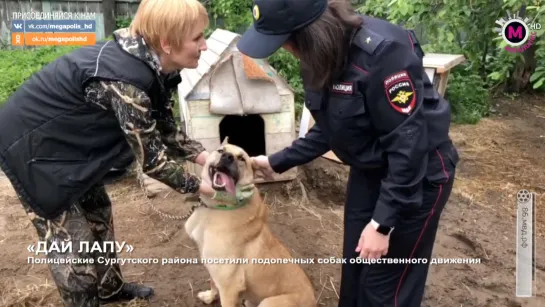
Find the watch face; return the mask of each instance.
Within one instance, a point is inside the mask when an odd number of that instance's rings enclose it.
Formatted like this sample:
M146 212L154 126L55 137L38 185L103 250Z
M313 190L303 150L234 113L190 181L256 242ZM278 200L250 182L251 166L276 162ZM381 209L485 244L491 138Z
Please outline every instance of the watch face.
M378 226L377 231L378 232L384 235L388 235L391 229L390 227L384 226Z

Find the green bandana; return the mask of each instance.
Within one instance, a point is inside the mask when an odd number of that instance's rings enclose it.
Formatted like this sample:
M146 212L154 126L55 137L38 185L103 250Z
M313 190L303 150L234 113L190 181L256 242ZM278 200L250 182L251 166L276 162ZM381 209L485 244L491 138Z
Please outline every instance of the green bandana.
M233 195L227 192L222 191L220 192L216 191L212 199L223 203L214 205L212 208L216 209L227 210L233 210L245 206L254 193L254 186L255 185L251 184L246 186L236 188L236 195Z

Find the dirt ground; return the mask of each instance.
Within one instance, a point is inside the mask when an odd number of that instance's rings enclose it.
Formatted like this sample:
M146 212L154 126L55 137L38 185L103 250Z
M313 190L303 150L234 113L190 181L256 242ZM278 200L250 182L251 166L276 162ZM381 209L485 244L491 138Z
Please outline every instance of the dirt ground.
M480 258L481 264L444 264L431 266L423 306L509 306L545 306L545 246L543 227L538 227L536 241L537 297L525 299L515 297L515 259L516 193L523 188L537 193L537 225L544 225L545 212L541 199L545 191L545 143L545 98L521 97L513 100L499 98L495 115L474 126L453 126L451 135L459 150L461 158L454 191L442 217L433 257L442 258ZM341 257L342 225L342 208L347 172L346 167L321 158L301 168L299 178L294 182L262 185L261 190L271 208L270 224L274 232L289 248L296 258ZM7 180L0 177L0 258L0 306L61 306L57 293L46 265L27 263L27 246L37 241L37 235L20 206ZM197 251L183 229L183 222L162 219L150 209L142 193L132 181L127 180L108 187L114 206L116 240L126 242L134 247L133 253L120 253L119 258L198 258ZM197 292L208 289L207 274L203 266L192 264L127 264L122 267L125 279L141 282L154 287L157 293L150 303L134 301L122 306L205 306L196 299ZM337 306L341 265L333 264L302 265L312 280L320 306ZM188 210L190 204L184 204L181 196L172 193L153 200L155 206L165 212L182 215Z

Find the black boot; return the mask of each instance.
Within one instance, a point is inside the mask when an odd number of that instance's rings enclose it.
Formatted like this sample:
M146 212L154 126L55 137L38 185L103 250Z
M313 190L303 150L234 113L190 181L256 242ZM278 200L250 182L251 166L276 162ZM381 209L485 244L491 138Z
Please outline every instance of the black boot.
M141 299L148 299L154 294L154 290L150 287L145 286L132 282L123 284L122 289L116 294L110 297L105 299L101 299L101 303L108 303L122 301L129 301L136 298Z

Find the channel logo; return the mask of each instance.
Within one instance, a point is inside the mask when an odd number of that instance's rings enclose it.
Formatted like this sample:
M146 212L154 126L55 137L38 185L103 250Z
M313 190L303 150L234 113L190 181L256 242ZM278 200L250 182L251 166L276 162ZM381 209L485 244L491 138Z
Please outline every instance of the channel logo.
M535 40L537 34L535 31L541 29L541 24L533 21L534 19L528 17L524 18L520 17L516 12L512 17L507 11L507 21L503 18L496 20L496 24L501 27L493 29L508 44L505 49L509 52L523 52L532 46Z

